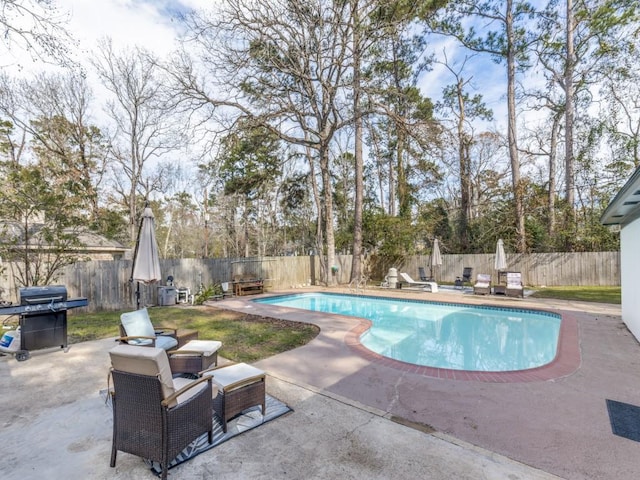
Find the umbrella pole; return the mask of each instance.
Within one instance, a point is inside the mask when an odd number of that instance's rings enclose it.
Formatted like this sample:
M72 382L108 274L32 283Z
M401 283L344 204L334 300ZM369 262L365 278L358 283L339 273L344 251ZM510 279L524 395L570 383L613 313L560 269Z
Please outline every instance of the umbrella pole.
M132 265L131 274L129 281L131 284L133 281L133 276L137 258L138 257L140 240L140 235L142 230L143 220L144 219L140 218L136 240ZM137 282L136 293L136 309L139 309L140 303L140 293L139 282ZM145 204L145 208L150 204L146 200Z

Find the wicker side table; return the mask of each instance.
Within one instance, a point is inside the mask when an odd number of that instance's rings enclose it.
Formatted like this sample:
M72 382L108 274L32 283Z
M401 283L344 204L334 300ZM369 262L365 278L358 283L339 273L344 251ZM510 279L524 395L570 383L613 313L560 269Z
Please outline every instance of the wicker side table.
M212 375L214 383L218 385L218 395L213 399L214 409L222 419L223 431L227 432L227 422L240 413L250 407L260 405L262 415L265 415L266 403L265 372L245 363L239 363L211 370L205 375Z
M506 285L494 285L493 290L493 294L496 295L506 295Z
M217 365L218 351L222 345L221 341L199 340L191 340L181 347L168 353L172 373L197 373Z

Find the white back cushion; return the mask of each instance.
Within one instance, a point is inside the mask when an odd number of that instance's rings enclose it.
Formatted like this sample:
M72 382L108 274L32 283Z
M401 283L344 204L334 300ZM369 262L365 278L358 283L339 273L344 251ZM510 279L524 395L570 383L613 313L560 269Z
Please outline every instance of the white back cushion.
M171 369L166 352L160 348L120 344L113 348L110 353L112 367L116 370L134 374L158 377L162 385L163 398L166 398L175 392Z
M147 307L134 311L121 314L121 321L127 336L140 336L155 337L155 331L148 314ZM133 340L129 343L150 344L150 340Z

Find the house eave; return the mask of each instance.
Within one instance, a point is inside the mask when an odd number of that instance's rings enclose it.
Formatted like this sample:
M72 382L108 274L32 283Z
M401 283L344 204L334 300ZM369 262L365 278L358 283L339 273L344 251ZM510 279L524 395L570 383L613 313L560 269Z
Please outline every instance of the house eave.
M606 226L615 225L623 226L632 222L640 217L640 168L639 166L631 177L609 204L600 218L600 223Z

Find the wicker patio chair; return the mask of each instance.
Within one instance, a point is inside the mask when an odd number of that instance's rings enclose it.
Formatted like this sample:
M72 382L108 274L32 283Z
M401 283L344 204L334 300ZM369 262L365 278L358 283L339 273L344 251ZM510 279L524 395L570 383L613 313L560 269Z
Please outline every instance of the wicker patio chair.
M506 295L512 297L524 297L524 290L522 282L522 277L520 272L508 272L506 275Z
M476 283L473 287L473 294L479 294L486 295L491 293L491 274L478 274L476 279Z
M178 347L177 330L173 328L154 326L151 321L146 307L135 311L126 312L121 315L120 332L119 342L131 345L144 346L156 346L165 350L170 350Z
M135 346L120 344L110 351L112 370L113 388L110 393L113 407L113 435L110 467L115 467L117 451L125 452L158 462L162 469L162 480L167 479L168 464L188 445L203 433L208 433L208 442L212 443L213 415L212 398L217 395L218 387L212 383L211 377L207 376L194 380L179 378L173 379L166 352L160 348Z

